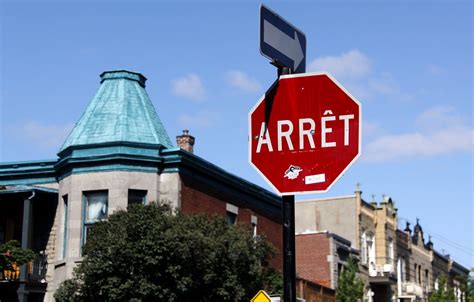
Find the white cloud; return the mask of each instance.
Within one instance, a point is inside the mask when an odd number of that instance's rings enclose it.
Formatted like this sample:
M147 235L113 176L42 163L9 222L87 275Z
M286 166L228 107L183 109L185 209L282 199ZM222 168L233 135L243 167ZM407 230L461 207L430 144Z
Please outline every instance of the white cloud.
M309 71L326 71L333 75L340 82L357 98L361 100L366 100L379 98L385 96L397 96L397 99L408 99L401 92L400 86L395 78L389 72L381 72L374 69L373 64L369 57L358 50L354 49L337 56L327 56L314 59L308 66Z
M357 50L351 50L339 56L328 56L317 58L308 64L308 69L311 71L326 71L332 74L337 78L359 78L370 74L372 68L370 60L364 54Z
M363 160L370 162L381 162L416 157L434 156L459 152L473 152L474 136L474 130L468 125L466 125L452 107L434 107L420 114L415 121L415 131L411 133L394 134L381 136L366 145L363 151Z
M374 137L382 131L381 127L377 124L369 122L365 120L363 120L362 123L362 135L366 138Z
M430 131L449 128L457 128L462 127L465 123L465 119L461 115L457 113L454 107L450 106L436 106L424 112L417 117L415 124L418 128Z
M193 114L183 114L178 117L177 122L181 127L190 128L208 128L213 126L217 123L219 119L219 115L217 113L209 111L200 111Z
M189 74L181 78L173 79L171 82L172 89L172 93L178 96L184 97L196 101L202 100L205 95L205 90L200 77L195 74Z
M43 122L35 121L31 121L25 124L24 124L17 129L24 138L31 140L35 146L39 146L45 148L54 148L59 149L68 135L72 129L74 125L73 123L68 123L64 125L56 125L46 124Z
M225 77L228 84L233 87L240 89L246 92L255 92L261 90L261 84L254 78L252 78L245 73L241 71L239 71L233 70L235 71L230 71L226 73Z
M375 77L372 77L368 79L368 86L369 90L375 93L383 95L388 95L396 93L398 93L400 90L399 86L397 82L391 74L385 72Z

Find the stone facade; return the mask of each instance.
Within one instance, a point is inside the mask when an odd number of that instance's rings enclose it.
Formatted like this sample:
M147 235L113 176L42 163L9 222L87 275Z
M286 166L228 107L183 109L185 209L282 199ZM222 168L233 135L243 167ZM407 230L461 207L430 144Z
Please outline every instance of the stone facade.
M358 189L353 196L348 196L304 201L296 203L296 226L297 232L303 230L307 232L316 231L329 231L350 241L352 248L359 250L359 266L360 276L365 285L365 301L390 301L394 299L397 293L395 260L396 250L396 234L397 224L396 211L390 198L385 198L378 204L374 202L369 203L362 199L362 192Z

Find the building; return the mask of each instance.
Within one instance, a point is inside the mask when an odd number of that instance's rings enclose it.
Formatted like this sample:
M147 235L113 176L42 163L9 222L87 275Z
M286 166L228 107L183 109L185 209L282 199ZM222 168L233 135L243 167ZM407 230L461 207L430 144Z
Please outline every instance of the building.
M336 289L339 275L346 264L350 257L359 258L359 252L351 247L351 242L335 234L325 231L320 232L309 232L300 234L296 234L296 267L298 278L316 283L332 289Z
M408 221L404 230L397 230L397 254L398 264L397 269L398 299L403 302L407 301L428 301L431 294L438 289L439 280L443 274L446 278L449 286L453 288L457 301L461 302L465 300L461 288L461 279L469 276L469 270L458 263L451 259L449 255L445 255L435 250L431 237L425 242L423 230L417 218L417 222L414 227L413 234Z
M365 301L383 302L388 301L428 301L429 297L437 286L437 281L441 273L449 277L449 283L454 289L459 301L463 301L460 280L468 276L469 270L436 251L430 238L426 242L422 228L418 220L412 232L409 223L403 231L398 228L398 221L397 210L392 199L384 196L381 202L377 203L373 198L369 203L362 198L362 193L358 188L354 195L312 200L305 200L296 203L296 233L317 233L325 230L347 240L352 248L359 250L359 266L360 276L365 285ZM320 279L321 270L312 272L313 276L307 276L308 271L302 271L307 279L316 278ZM324 258L320 251L308 252L307 258ZM333 257L333 252L326 253L329 260ZM312 242L305 242L309 247ZM321 239L315 239L315 244ZM324 244L317 243L325 248Z
M313 200L307 200L296 203L296 233L326 230L346 239L351 243L351 247L360 251L359 269L365 285L365 296L368 301L391 301L396 293L396 275L394 262L396 251L396 237L397 221L396 210L391 199L386 197L379 205L373 201L369 203L362 199L362 192L358 189L354 195L332 198Z
M398 256L399 278L397 279L398 287L398 293L399 301L426 301L433 290L433 266L439 267L439 264L432 261L433 245L431 241L425 243L424 233L421 226L417 220L413 234L408 223L404 231L398 231L397 238Z
M166 202L185 213L207 213L225 216L230 223L244 223L252 225L256 234L264 234L278 250L282 251L281 204L280 197L224 170L193 153L194 138L186 131L177 138L178 148L173 145L145 89L146 78L138 73L121 70L102 73L99 90L59 150L58 159L0 164L0 229L0 243L17 238L23 247L32 249L43 258L40 280L34 279L32 273L23 268L15 290L20 301L51 301L54 292L61 282L72 276L73 270L81 260L82 247L87 240L87 235L97 221L104 219L118 209L124 209L131 203ZM278 269L282 267L281 251L272 261L272 265Z

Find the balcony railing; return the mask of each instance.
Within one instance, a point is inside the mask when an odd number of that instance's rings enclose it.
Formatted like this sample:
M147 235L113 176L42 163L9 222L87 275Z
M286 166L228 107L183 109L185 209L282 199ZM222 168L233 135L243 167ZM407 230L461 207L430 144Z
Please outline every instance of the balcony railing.
M421 285L411 282L406 282L402 283L402 288L403 294L409 295L413 295L418 297L422 297L424 293L423 287Z
M47 265L46 257L43 253L38 255L36 255L35 259L26 264L27 268L27 281L34 281L45 282L46 273ZM0 272L0 281L19 281L21 272L21 266L17 265L14 261L8 268L4 268L3 272Z
M395 274L395 270L393 264L383 263L385 264L377 264L373 262L372 261L369 265L369 276L373 277L378 276L384 276L393 275Z

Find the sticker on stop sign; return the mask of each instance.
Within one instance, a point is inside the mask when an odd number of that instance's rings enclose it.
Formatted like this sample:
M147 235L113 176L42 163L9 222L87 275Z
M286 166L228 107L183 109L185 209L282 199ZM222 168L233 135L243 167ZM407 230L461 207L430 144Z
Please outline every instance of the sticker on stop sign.
M343 88L336 80L326 73L308 73L283 76L274 84L249 113L249 161L271 186L282 195L309 193L326 192L352 164L360 156L361 134L361 104Z

